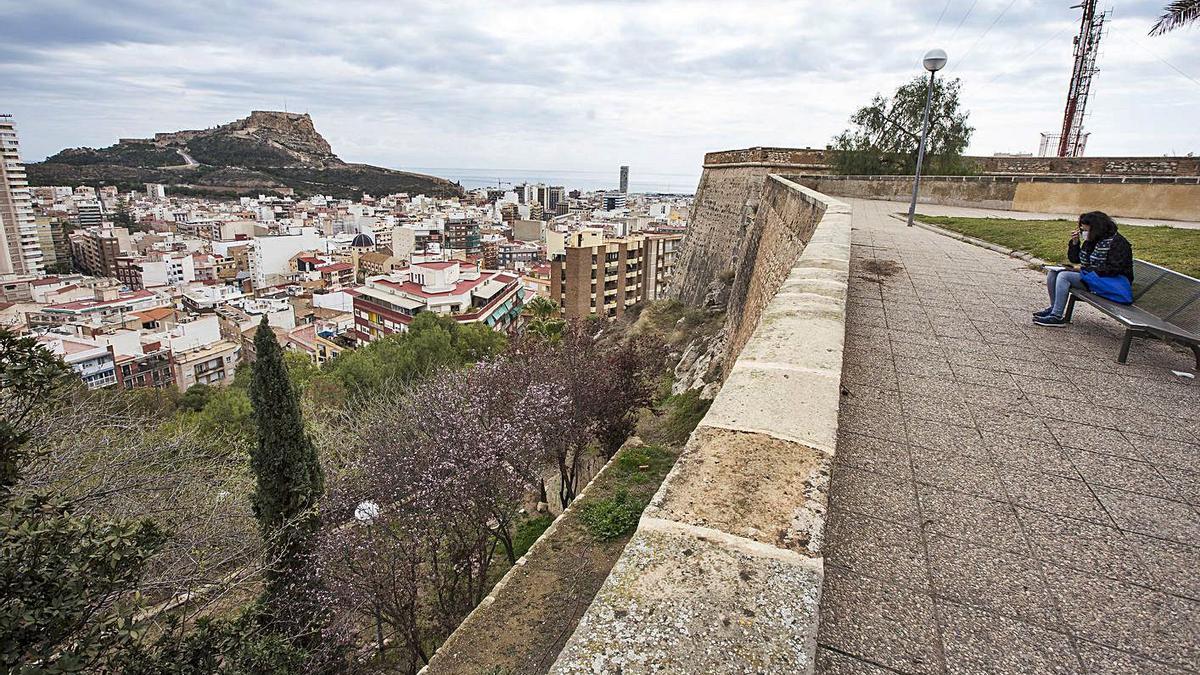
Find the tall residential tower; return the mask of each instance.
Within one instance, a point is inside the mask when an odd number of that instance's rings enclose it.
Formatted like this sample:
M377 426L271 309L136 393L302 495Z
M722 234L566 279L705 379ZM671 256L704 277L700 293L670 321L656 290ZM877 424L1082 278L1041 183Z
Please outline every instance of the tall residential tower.
M43 272L38 232L25 170L19 159L17 135L11 116L0 113L0 224L3 236L0 236L0 274L39 274Z

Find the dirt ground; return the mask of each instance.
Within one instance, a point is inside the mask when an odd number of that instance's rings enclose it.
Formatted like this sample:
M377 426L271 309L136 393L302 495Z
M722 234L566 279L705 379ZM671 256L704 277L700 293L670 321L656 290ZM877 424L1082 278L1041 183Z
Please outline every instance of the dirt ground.
M533 675L547 672L617 560L632 533L609 541L598 541L579 518L582 509L623 489L646 501L656 491L670 466L655 467L651 473L631 482L619 464L620 453L595 479L586 491L535 545L526 556L525 563L514 568L494 592L494 602L484 601L437 652L427 671L431 675L449 674L478 675ZM669 451L671 464L680 450L664 448Z

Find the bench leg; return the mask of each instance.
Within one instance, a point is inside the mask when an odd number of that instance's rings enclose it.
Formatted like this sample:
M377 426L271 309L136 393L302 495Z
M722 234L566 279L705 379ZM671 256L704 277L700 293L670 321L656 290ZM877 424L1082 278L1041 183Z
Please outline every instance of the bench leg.
M1200 345L1194 345L1190 345L1195 357L1195 370L1200 373Z
M1073 311L1075 304L1077 298L1073 295L1069 295L1068 300L1064 314L1064 321L1070 324L1072 317Z
M1127 329L1124 336L1120 352L1118 358L1118 362L1123 364L1126 363L1132 340L1135 334L1135 331L1131 329Z

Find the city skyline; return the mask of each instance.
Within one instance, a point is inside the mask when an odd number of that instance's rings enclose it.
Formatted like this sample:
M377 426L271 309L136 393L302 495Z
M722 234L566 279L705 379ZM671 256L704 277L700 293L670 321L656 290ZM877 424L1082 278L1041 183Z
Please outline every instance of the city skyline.
M629 163L635 176L694 173L703 152L756 145L824 146L858 106L919 74L919 57L928 46L943 46L951 57L946 76L964 78L963 101L977 130L968 153L1036 152L1039 133L1058 129L1071 63L1071 41L1079 16L1068 4L1010 0L891 3L863 12L811 3L747 3L740 12L715 3L545 3L486 8L469 5L359 4L352 9L256 3L223 13L172 3L115 2L101 12L71 1L24 4L4 0L0 6L12 25L9 42L0 49L0 99L21 128L24 161L35 162L66 147L108 145L123 137L216 124L258 108L308 112L343 159L392 167L479 167L483 170L599 171ZM1102 50L1088 130L1090 155L1159 155L1200 151L1195 127L1185 123L1200 105L1200 80L1183 66L1200 62L1194 28L1151 39L1145 34L1162 5L1159 1L1118 3Z

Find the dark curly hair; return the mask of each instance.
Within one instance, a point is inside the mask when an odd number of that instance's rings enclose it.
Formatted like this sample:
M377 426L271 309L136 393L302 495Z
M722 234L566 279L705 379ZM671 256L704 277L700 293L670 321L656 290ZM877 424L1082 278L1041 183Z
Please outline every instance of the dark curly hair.
M1099 211L1094 211L1081 214L1078 221L1080 226L1087 226L1089 231L1088 241L1099 241L1112 236L1118 232L1117 224L1106 213Z

